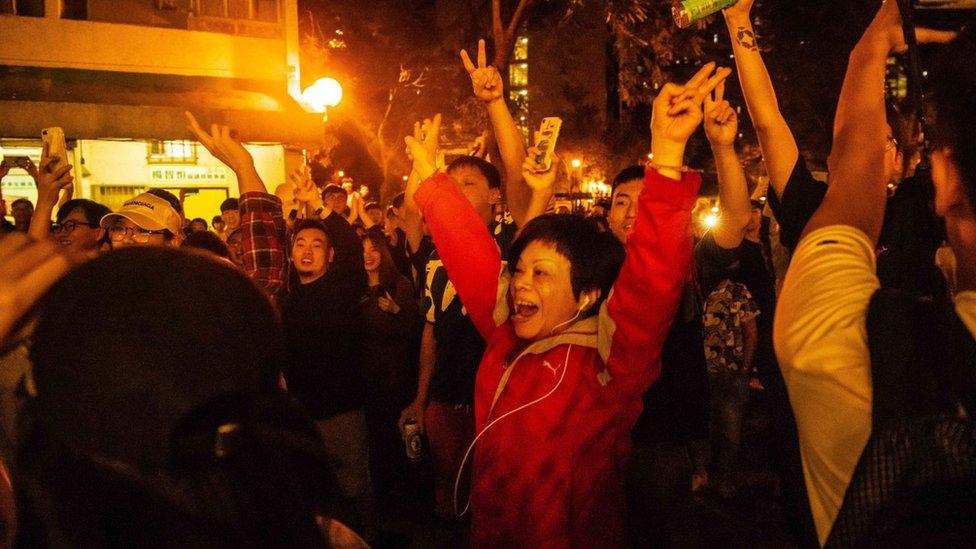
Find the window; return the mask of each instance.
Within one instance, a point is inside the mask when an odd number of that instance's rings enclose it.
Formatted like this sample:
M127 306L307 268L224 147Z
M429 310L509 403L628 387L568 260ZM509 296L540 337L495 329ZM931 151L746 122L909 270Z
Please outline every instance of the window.
M259 21L273 23L278 22L279 0L194 0L193 5L195 13L200 16Z
M88 9L87 0L63 0L61 3L61 16L63 19L82 20L88 20Z
M0 0L0 14L5 14L36 17L44 17L44 0Z
M149 145L149 150L147 162L151 164L158 163L180 163L193 164L197 163L196 143L192 141L152 141Z

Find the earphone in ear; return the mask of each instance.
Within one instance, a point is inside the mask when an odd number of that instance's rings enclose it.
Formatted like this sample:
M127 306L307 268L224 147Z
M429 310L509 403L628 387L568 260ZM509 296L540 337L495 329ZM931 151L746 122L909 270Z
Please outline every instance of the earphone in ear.
M578 310L580 313L584 312L589 305L590 303L590 297L588 296L584 296L583 299L578 308Z

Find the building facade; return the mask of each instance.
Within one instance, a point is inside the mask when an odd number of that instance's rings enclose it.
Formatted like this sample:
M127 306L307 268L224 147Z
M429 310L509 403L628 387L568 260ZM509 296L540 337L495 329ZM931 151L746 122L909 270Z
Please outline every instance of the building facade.
M185 200L186 217L211 217L222 199L239 194L234 174L189 138L183 111L193 111L204 126L212 122L235 127L254 155L258 170L271 188L285 181L285 173L301 164L303 147L322 139L322 115L311 112L301 104L297 0L0 0L0 152L5 156L29 156L39 161L41 129L53 126L63 127L76 180L75 196L93 199L115 208L127 197L150 187L167 188ZM17 197L37 198L32 179L17 168L3 179L3 195L8 204Z

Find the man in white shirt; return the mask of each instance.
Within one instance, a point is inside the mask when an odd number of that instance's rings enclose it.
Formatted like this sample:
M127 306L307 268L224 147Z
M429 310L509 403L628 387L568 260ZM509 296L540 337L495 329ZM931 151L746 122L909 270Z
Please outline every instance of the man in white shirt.
M866 320L870 299L880 285L875 272L875 249L884 216L886 184L882 170L885 148L884 76L886 59L891 52L905 49L896 1L886 1L852 52L837 111L833 149L830 160L830 186L824 201L806 227L787 274L777 308L774 331L775 345L798 425L805 478L820 544L827 540L872 429L873 390ZM976 145L966 132L975 127L976 74L970 66L962 69L958 65L931 79L944 93L937 97L939 120L935 133L939 143L932 156L937 212L945 219L950 244L959 259L957 313L972 335L976 330ZM972 58L976 51L976 42L972 28L952 43L953 54L943 54L946 59ZM951 35L919 30L919 41L946 41Z

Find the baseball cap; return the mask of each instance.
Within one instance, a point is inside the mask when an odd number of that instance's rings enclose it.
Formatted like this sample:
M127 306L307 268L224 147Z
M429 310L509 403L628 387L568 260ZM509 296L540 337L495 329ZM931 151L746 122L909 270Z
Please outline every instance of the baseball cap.
M106 215L101 218L100 227L107 228L116 218L124 218L131 221L143 229L152 230L166 230L175 235L180 234L182 225L182 218L169 202L155 195L148 193L142 193L126 201L118 211Z

